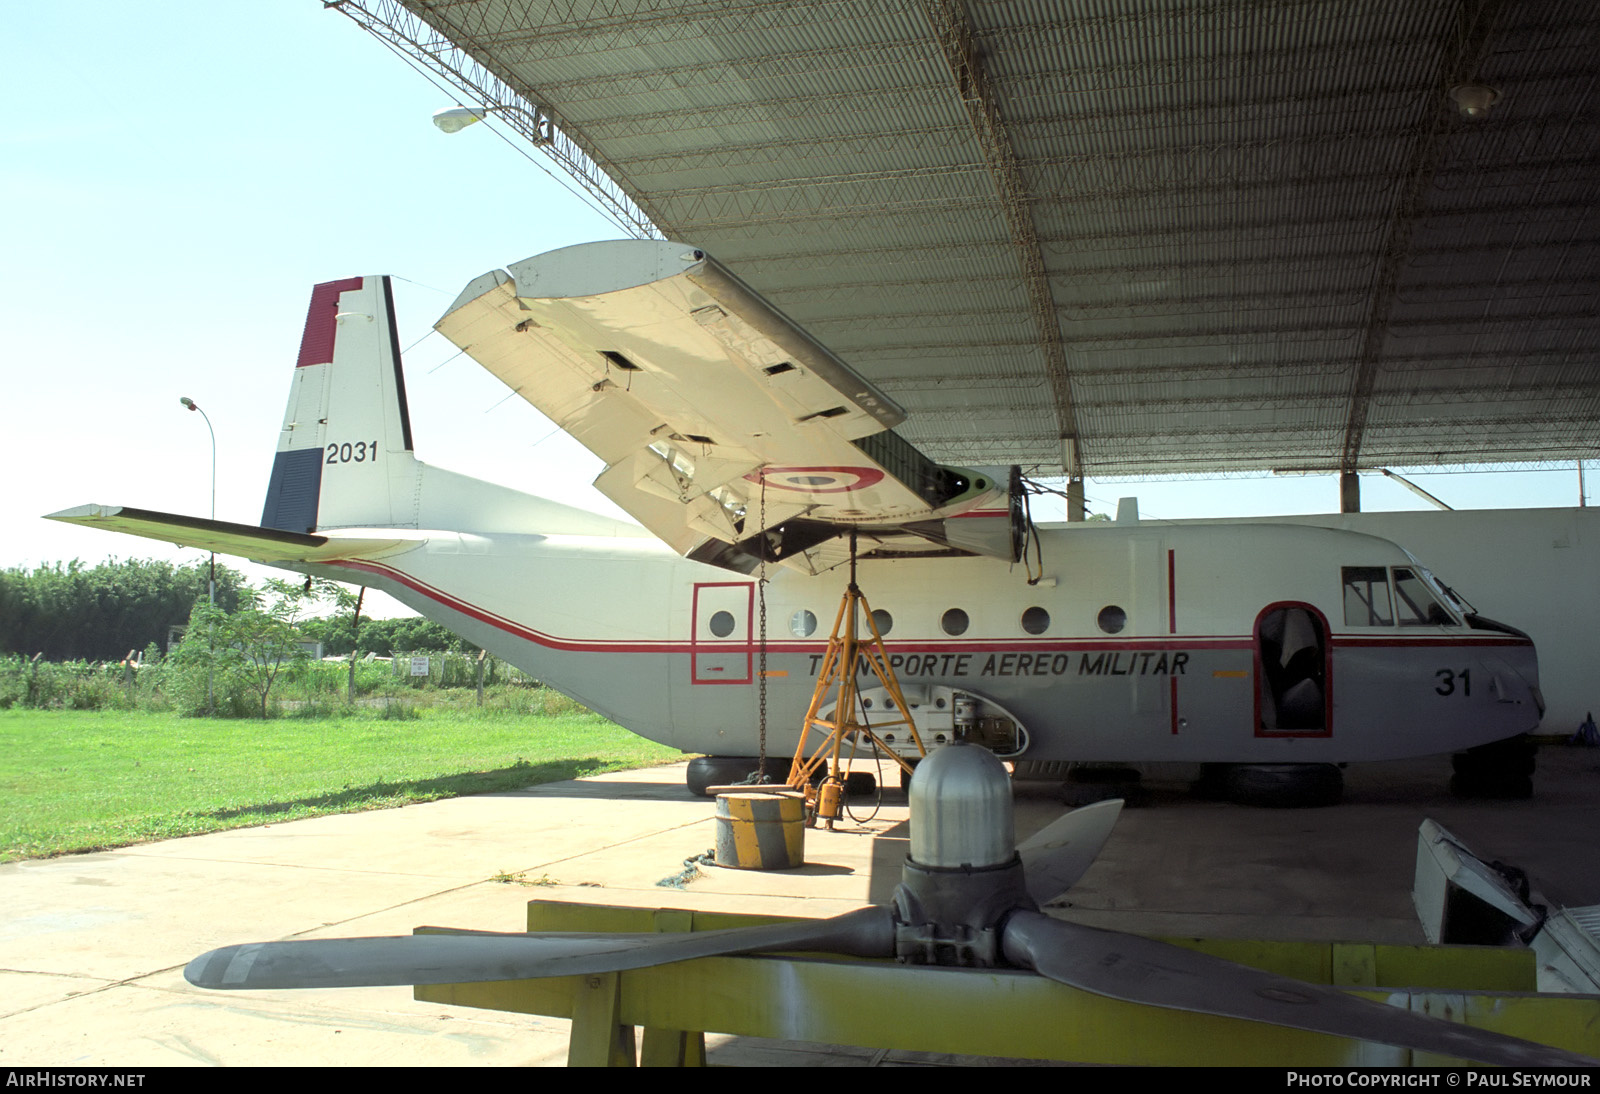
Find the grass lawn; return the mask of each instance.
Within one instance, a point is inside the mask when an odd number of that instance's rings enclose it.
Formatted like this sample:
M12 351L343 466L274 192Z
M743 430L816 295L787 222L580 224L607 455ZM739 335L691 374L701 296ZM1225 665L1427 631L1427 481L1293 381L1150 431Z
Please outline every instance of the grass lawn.
M644 740L591 713L536 716L500 711L418 709L415 719L385 720L377 709L321 718L279 718L267 721L198 719L142 712L0 710L0 861L86 851L244 826L516 788L601 772L677 761L682 753Z

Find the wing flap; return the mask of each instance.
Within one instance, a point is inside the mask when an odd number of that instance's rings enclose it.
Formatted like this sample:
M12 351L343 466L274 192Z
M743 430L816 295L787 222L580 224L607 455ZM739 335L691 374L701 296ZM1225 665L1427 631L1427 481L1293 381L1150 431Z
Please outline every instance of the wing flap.
M457 299L435 328L607 463L594 485L657 536L691 558L704 555L708 539L741 549L753 536L799 517L840 527L936 520L1005 496L1003 477L938 466L889 430L905 418L900 407L709 256L682 243L623 239L558 250L478 277Z
M436 328L611 466L649 448L685 467L680 495L693 496L730 486L747 498L757 487L746 478L764 467L857 468L842 487L837 476L816 476L816 483L786 482L783 489L814 494L818 503L837 505L849 494L849 508L890 514L926 512L929 504L854 446L854 439L884 430L905 417L899 407L708 258L681 246L650 241L616 241L542 255L474 281Z

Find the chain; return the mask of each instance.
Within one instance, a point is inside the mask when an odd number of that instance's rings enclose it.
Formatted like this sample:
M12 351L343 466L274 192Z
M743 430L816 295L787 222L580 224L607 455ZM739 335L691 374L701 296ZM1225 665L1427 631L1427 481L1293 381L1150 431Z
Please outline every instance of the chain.
M763 472L760 487L760 562L758 576L759 625L758 677L759 715L759 737L760 749L758 773L765 782L767 747L767 694L768 686L767 663L767 644L768 626L766 593L767 575L766 477Z
M677 874L660 879L655 884L659 887L683 890L688 883L703 875L699 867L703 865L715 865L715 848L710 848L698 855L692 856L683 860L683 869Z

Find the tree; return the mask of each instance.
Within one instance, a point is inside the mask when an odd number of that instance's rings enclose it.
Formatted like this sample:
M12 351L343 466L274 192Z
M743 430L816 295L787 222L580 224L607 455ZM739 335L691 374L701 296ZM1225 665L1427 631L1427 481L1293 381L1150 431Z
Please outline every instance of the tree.
M355 677L361 620L360 615L366 587L361 587L358 593L352 594L347 586L327 579L309 578L302 590L303 596L316 601L331 602L337 610L334 616L316 620L306 620L307 624L318 623L323 633L348 632L348 652L347 701L353 703L355 699ZM347 652L343 649L334 652L327 640L320 635L311 635L308 625L308 636L323 642L324 653Z
M392 652L438 651L476 652L479 648L439 624L421 617L409 617L383 621L387 626L387 637Z
M297 623L309 600L296 586L272 579L265 596L253 594L236 610L229 613L202 601L195 606L184 640L169 662L172 685L168 692L184 714L209 713L238 717L247 711L243 698L249 696L248 711L268 718L270 692L287 667L309 660Z
M337 614L306 621L302 627L307 637L322 642L325 654L344 655L354 651L358 657L371 653L386 658L398 652L449 651L477 652L478 647L438 624L420 617L382 619L360 618L358 635L352 625L352 615Z
M207 566L202 562L180 567L165 560L108 560L89 567L80 560L43 566L31 571L17 567L0 572L0 653L41 654L48 660L113 660L153 642L164 647L170 627L186 622L196 601L207 596ZM217 604L226 610L236 607L245 582L237 572L220 566L217 571Z

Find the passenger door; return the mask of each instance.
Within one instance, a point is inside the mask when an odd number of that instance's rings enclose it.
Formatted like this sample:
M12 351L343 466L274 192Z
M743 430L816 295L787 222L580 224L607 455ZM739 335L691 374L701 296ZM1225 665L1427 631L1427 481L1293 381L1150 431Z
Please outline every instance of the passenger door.
M1328 623L1320 611L1307 603L1283 602L1270 605L1257 616L1254 632L1255 658L1255 733L1262 737L1330 737L1332 728L1331 664Z
M749 684L752 680L752 655L751 634L754 585L746 582L695 583L691 615L691 682L695 684Z

